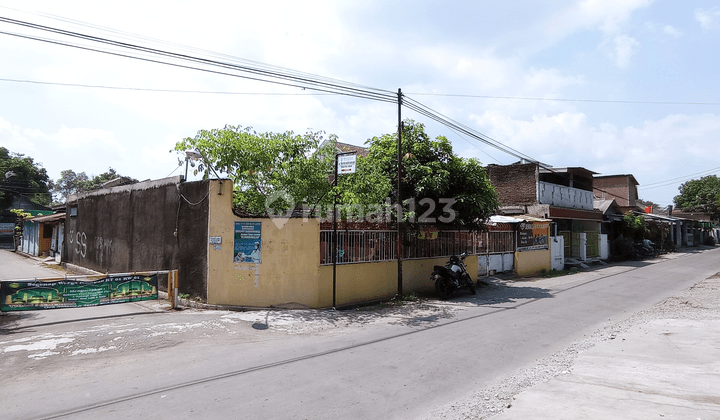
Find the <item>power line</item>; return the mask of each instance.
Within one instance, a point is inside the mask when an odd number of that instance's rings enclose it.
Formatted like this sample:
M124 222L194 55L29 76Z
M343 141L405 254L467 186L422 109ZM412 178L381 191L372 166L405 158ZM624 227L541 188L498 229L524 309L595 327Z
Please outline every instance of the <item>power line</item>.
M63 86L74 87L122 90L159 92L178 93L216 94L233 95L251 95L274 96L321 96L332 95L329 93L292 93L250 92L238 92L216 91L183 90L171 89L142 88L98 85L90 85L70 83L51 82L27 80L0 78L0 81L22 83Z
M589 99L552 98L528 97L497 96L487 95L453 94L431 93L410 93L414 95L453 97L480 98L485 99L527 100L530 101L546 101L569 102L609 103L616 104L642 104L665 105L720 105L720 102L685 102L663 101L646 101L624 100L611 100Z
M8 32L0 32L9 35L104 53L169 65L257 80L297 87L302 87L315 90L344 95L362 97L384 101L391 100L395 103L396 93L385 90L362 87L344 82L336 81L331 81L311 75L300 75L296 72L290 71L268 70L257 66L234 64L187 54L177 53L85 34L8 18L0 17L0 21L33 29L101 44L148 55L205 65L253 74L255 77L244 76L173 63L156 59L152 59L84 46L67 42Z
M449 118L410 98L403 98L408 100L403 100L403 105L451 129L460 131L474 139L522 160L526 160L536 164L541 168L560 176L570 180L570 176L566 173L560 172L551 166L544 164L533 158L508 146L504 145L498 141L490 137ZM597 187L596 188L593 184L592 189L619 198L626 198Z
M66 42L15 33L0 31L0 34L4 34L53 44L66 46L84 50L133 59L181 68L196 70L209 73L229 76L281 85L305 89L305 88L338 95L352 96L367 99L393 103L397 102L394 96L384 99L364 92L355 93L351 92L334 90L330 88L326 89L314 86L310 86L299 83L296 84L267 79L208 69L153 59L134 56L126 54L92 48Z
M254 64L237 64L180 53L172 52L85 34L8 18L0 17L0 21L29 28L96 43L158 58L152 58L85 46L64 41L2 31L3 34L117 56L211 73L230 76L329 93L397 104L398 99L395 92L363 86L284 69L280 69ZM558 173L550 167L515 149L435 111L415 100L408 98L400 104L449 128L457 133L462 133L476 140L522 160L533 162L546 169ZM221 71L198 67L196 65L219 67L226 71ZM230 70L254 75L230 73ZM194 63L194 65L180 64L186 62ZM180 62L172 62L166 60L176 60Z
M663 187L672 185L678 183L676 182L691 178L694 176L703 175L709 175L713 172L720 171L720 167L711 169L688 175L675 178L663 181L647 184L640 188L647 189L651 189ZM657 184L663 184L661 185L655 185Z

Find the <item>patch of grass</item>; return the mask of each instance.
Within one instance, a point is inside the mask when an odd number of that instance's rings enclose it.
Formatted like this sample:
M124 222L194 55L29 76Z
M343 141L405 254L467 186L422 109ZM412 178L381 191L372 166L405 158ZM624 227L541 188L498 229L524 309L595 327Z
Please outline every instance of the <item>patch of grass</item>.
M419 301L420 299L415 292L409 294L397 295L387 303L390 305L400 305L406 303Z
M577 271L563 270L552 270L550 271L542 270L540 276L543 277L547 278L556 277L575 274L577 273Z

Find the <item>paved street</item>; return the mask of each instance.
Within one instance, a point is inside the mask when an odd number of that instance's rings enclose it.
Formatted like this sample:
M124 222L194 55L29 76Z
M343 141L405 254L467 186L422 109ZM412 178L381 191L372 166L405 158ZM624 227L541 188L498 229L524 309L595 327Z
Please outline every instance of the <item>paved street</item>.
M259 311L244 313L193 310L169 311L163 302L142 302L143 313L99 319L80 319L70 322L32 323L32 313L3 315L3 335L0 339L2 386L5 414L12 418L118 418L122 417L173 418L421 418L452 401L472 398L475 392L564 349L577 340L590 335L609 322L619 322L665 298L681 292L718 272L720 252L713 249L644 262L613 266L570 276L514 282L494 279L475 296L464 295L447 302L429 300L402 306L385 305L354 311ZM59 314L67 310L44 311ZM43 403L28 401L29 396Z
M33 278L40 278L61 277L66 274L65 270L56 265L44 264L35 259L25 257L18 253L13 252L9 250L0 250L0 280L24 279Z

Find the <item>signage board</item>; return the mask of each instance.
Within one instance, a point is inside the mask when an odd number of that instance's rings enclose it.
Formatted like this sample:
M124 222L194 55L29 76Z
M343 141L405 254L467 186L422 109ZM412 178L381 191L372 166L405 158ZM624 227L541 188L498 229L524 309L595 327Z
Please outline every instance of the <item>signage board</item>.
M236 221L234 229L234 238L233 261L237 263L253 263L257 264L261 263L261 232L262 222L252 222Z
M347 155L338 155L338 174L350 174L356 172L356 160L357 156L353 154Z
M543 250L549 249L548 236L549 223L537 223L525 222L519 224L517 251Z

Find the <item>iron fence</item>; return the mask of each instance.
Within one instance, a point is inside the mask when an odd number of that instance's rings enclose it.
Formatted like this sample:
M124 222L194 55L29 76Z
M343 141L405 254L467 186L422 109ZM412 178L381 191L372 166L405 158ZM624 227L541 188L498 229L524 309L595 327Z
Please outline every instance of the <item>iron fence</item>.
M497 231L485 232L463 231L424 231L419 233L408 233L403 244L403 259L413 259L447 257L464 253L469 255L476 254L515 252L515 232ZM397 231L392 230L337 230L337 264L368 262L392 261L397 259L396 248ZM333 236L333 230L320 230L320 264L325 265L332 264Z

